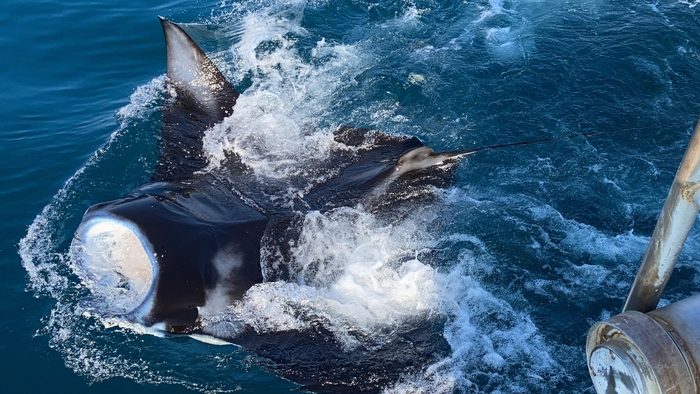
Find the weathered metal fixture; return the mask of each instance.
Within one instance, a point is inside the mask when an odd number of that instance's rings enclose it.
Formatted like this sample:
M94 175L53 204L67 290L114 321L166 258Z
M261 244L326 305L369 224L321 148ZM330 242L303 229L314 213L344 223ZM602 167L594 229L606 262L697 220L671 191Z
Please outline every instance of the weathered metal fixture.
M588 333L586 348L589 371L597 393L683 393L700 393L700 295L696 295L655 310L684 244L700 209L700 122L698 122L661 213L644 258L624 307L623 312L593 326Z

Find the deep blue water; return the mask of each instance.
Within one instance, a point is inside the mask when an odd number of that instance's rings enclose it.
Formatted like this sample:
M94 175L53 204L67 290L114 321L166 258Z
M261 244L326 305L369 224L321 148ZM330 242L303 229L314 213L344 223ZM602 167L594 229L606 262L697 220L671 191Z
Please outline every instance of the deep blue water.
M376 228L367 217L362 244L389 254L398 249L435 249L432 271L419 261L413 273L421 287L415 290L387 279L382 293L365 286L369 303L400 303L398 310L421 298L449 319L444 333L454 352L438 367L396 386L394 391L499 392L591 392L584 354L585 335L592 323L620 311L693 127L700 114L700 9L695 1L355 1L153 2L129 7L108 2L23 2L8 0L0 17L0 61L2 131L0 138L2 225L0 361L4 392L186 392L201 391L288 392L296 386L263 371L240 349L205 344L188 338L162 338L125 328L107 328L99 318L82 313L81 284L69 269L68 245L84 210L91 204L119 196L146 181L155 161L165 51L158 14L182 23L243 93L241 107L244 137L257 132L265 146L234 145L264 173L284 173L283 158L302 163L309 151L322 153L323 134L340 125L372 127L391 133L417 136L437 150L465 149L496 144L563 137L552 142L478 152L459 166L456 186L444 192L431 227L418 221L397 229ZM694 230L663 298L666 303L697 292L700 281L700 239ZM227 146L226 136L212 133L209 149L213 161ZM317 235L320 244L348 229L342 227L335 233ZM376 319L387 320L382 306L370 310ZM592 132L599 134L575 138L564 137ZM402 243L407 232L413 244ZM309 300L321 303L323 294Z

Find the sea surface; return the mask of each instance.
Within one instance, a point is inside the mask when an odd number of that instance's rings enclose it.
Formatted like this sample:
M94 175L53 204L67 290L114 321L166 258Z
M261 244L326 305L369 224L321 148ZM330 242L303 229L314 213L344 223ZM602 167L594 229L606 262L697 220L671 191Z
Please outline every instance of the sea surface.
M439 202L394 227L383 226L369 213L357 210L345 215L310 217L300 255L310 261L326 261L352 285L349 295L336 283L300 283L256 288L254 294L268 330L285 326L283 307L303 302L322 310L331 323L383 336L407 316L432 312L446 317L444 335L452 351L447 357L386 387L394 393L592 393L584 352L585 335L593 323L620 312L660 210L700 112L700 5L698 0L490 0L446 1L298 0L127 2L25 1L5 0L0 18L0 256L0 393L184 393L207 392L285 393L298 387L266 371L260 362L235 346L215 346L187 337L161 336L90 314L85 286L70 270L69 244L87 206L118 197L147 181L156 161L165 68L165 49L158 15L182 24L241 92L233 128L211 130L204 142L211 162L217 164L227 150L235 150L262 176L283 178L297 173L310 158L327 154L325 141L339 126L368 127L392 134L417 136L437 151L474 148L526 141L552 141L483 150L466 158L457 168L455 186L438 192ZM661 302L665 304L695 293L700 286L700 233L694 228ZM408 253L416 257L394 271L378 268Z

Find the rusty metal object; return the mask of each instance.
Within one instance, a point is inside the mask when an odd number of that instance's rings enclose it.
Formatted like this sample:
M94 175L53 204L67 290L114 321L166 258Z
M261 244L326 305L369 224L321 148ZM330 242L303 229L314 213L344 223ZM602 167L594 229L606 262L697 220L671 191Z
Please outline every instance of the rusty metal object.
M645 313L654 310L669 279L687 236L700 210L697 200L700 187L700 122L698 122L661 213L646 253L624 307L623 311L637 311Z
M597 393L632 393L687 394L700 392L700 376L697 371L700 360L700 309L700 294L646 314L635 311L628 311L596 324L590 330L587 338L586 351L590 374Z
M643 261L621 314L594 325L587 335L586 352L590 375L597 393L668 393L681 394L700 393L700 295L693 296L656 310L661 295L669 279L682 248L700 210L700 122L698 122L659 218Z
M700 392L700 294L679 301L647 314L659 323L670 336L683 355L688 369L695 379L697 392Z

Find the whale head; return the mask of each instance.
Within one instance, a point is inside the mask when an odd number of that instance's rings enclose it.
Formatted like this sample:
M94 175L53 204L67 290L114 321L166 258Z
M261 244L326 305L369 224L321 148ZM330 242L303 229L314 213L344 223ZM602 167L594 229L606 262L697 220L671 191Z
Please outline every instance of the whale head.
M223 305L239 298L252 286L263 281L260 265L260 241L268 222L268 217L227 194L226 188L210 178L204 178L198 187L175 183L160 182L147 184L123 198L95 205L88 209L75 235L71 248L76 261L74 269L95 296L103 300L105 313L122 316L147 326L162 324L164 329L171 332L189 332L197 328L200 308L216 304Z

